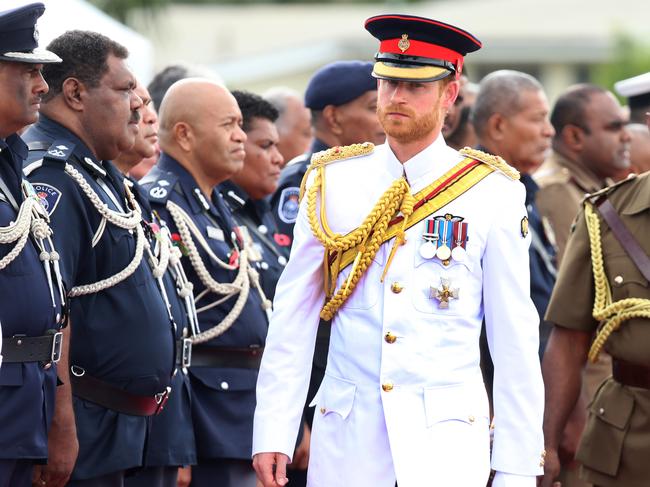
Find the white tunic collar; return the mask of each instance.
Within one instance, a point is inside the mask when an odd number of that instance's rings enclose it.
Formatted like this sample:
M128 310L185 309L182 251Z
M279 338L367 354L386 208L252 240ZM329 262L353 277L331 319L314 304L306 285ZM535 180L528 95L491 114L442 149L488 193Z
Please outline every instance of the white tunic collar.
M385 152L386 156L386 168L394 180L405 175L411 187L412 194L422 189L442 175L462 159L458 152L446 145L443 135L439 135L435 141L430 145L403 164L399 162L388 144L380 146Z

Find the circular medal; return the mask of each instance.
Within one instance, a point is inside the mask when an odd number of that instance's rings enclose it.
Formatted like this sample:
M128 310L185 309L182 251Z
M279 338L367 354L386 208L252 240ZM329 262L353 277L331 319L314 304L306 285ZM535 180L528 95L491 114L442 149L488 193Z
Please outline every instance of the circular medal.
M423 243L419 249L420 254L422 258L427 259L432 259L436 254L436 249L433 243L429 241L427 241Z
M447 245L443 245L437 248L436 255L439 259L444 261L449 259L451 255L451 251L449 247Z
M465 260L466 256L466 251L463 247L459 245L452 249L451 254L452 259L458 262L462 262Z

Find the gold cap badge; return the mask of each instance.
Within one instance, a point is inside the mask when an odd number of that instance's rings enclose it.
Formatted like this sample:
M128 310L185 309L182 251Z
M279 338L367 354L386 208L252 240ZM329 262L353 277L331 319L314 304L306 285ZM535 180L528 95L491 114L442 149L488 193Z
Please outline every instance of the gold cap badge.
M402 34L401 38L398 42L398 48L403 52L405 52L410 46L410 42L408 39L408 34Z

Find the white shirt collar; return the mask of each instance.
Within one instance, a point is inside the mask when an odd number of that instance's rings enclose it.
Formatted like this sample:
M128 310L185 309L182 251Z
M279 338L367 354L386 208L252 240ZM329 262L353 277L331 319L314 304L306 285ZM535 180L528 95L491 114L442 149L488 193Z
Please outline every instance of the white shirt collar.
M387 143L380 147L386 152L386 168L394 180L405 175L411 187L411 192L414 193L422 189L442 175L461 160L462 156L456 151L447 145L441 133L433 143L404 163L400 163Z

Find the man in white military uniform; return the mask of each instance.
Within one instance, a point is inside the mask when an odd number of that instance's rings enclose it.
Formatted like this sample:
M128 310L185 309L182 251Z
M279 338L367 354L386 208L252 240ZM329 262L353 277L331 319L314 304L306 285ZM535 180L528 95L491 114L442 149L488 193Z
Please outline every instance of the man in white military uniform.
M254 465L263 487L286 485L285 469L293 451L309 377L309 371L319 317L333 320L326 376L312 404L316 407L308 477L310 487L394 487L396 480L400 487L485 487L490 470L489 408L479 366L479 334L484 316L495 368L494 393L495 426L491 465L496 472L494 487L533 487L543 465L542 415L544 395L538 359L538 317L529 295L528 251L529 243L523 186L517 180L519 174L499 158L469 150L462 154L448 147L440 134L445 112L456 99L464 55L481 47L479 40L461 29L429 19L400 15L370 17L365 26L381 43L373 73L379 79L378 114L387 135L387 144L375 148L370 144L334 148L314 156L296 226L291 258L280 280L258 382L253 445Z

